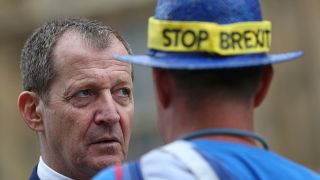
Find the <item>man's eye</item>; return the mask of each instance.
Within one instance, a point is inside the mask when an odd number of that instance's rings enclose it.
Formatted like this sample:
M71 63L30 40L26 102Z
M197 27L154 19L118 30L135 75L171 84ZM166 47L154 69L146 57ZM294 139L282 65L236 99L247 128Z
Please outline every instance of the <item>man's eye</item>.
M130 97L130 89L126 88L122 88L118 90L118 95L124 97Z
M84 90L82 90L76 93L75 96L78 97L87 97L92 95L92 91L88 89Z
M96 96L95 91L91 89L83 89L85 90L80 90L72 95L69 101L73 106L80 108L80 107L84 107L88 105L93 101L95 100Z

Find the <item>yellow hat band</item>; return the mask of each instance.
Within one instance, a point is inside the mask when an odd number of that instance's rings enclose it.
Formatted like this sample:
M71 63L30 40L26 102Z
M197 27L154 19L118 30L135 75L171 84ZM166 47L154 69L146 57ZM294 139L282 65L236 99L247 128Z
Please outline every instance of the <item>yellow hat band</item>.
M270 50L271 38L271 22L267 21L251 22L244 22L231 24L221 25L215 23L192 21L166 21L158 20L153 17L149 17L148 34L148 48L158 50L172 52L204 52L213 53L221 55L235 55L267 52Z

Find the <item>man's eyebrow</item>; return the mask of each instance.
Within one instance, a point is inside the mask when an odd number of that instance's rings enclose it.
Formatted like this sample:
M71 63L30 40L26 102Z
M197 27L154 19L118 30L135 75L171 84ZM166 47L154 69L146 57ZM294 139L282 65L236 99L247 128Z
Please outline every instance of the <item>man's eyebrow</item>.
M69 97L73 87L72 85L70 86L69 86L65 88L64 87L63 93L63 97Z
M85 77L84 77L79 79L78 79L69 84L64 88L63 92L63 96L65 97L69 96L69 95L72 91L72 89L75 89L73 88L79 84L82 84L84 78L85 80Z
M132 84L133 86L133 80L131 76L131 74L126 75L122 74L124 75L120 75L115 82L117 84L125 83L128 84Z

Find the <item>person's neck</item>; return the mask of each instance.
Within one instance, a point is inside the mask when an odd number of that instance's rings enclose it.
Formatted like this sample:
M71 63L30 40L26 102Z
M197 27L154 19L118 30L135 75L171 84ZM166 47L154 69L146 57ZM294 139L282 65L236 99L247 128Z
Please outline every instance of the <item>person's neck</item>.
M57 172L62 175L68 177L72 179L89 179L95 174L93 173L90 174L86 172L88 171L80 170L76 171L76 170L71 171L66 164L60 157L62 157L61 155L56 152L58 151L53 151L53 149L49 148L43 135L41 136L40 137L40 152L43 162L45 162L46 165L56 172Z
M183 105L179 110L174 110L172 114L172 120L175 124L173 126L172 131L172 138L177 139L191 132L201 130L212 128L215 129L223 128L226 129L235 129L240 130L253 131L253 105L250 103L247 104L227 101L223 101L221 102L208 102L204 105L198 108L193 108L187 107ZM200 138L225 141L231 142L235 142L255 146L255 141L250 138L243 137L239 136L225 135L207 135Z
M257 146L257 145L254 139L247 137L242 136L228 135L223 134L219 135L209 135L200 137L194 139L204 139L220 141L232 142L237 143L244 144L252 146Z
M37 173L40 179L57 179L66 180L70 180L72 179L68 177L63 175L64 174L61 174L50 167L44 162L41 156L40 155L39 162L37 170Z

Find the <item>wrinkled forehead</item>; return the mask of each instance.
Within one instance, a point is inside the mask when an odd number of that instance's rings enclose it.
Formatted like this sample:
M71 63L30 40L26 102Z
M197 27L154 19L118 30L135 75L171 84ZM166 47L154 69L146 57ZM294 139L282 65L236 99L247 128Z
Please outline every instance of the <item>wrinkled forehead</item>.
M88 57L88 59L98 60L115 60L114 55L120 54L127 55L128 53L121 41L117 39L114 35L111 35L109 39L109 45L105 47L101 47L93 46L91 41L94 41L94 39L88 40L82 35L80 33L72 31L68 31L61 36L57 42L53 51L53 59L58 62L55 63L60 63L59 60L68 58L71 59L78 59L77 62L80 60L84 61L88 60L80 57ZM128 63L119 63L124 65ZM76 58L70 58L74 56Z
M101 68L107 68L110 66L120 66L125 69L131 72L131 65L127 63L118 61L114 59L114 55L118 55L119 54L123 55L127 55L128 53L123 44L114 36L110 37L110 45L103 48L94 46L89 42L79 33L71 31L66 32L60 37L55 46L52 59L53 59L55 68L59 69L72 68L90 68L91 66L95 66Z

